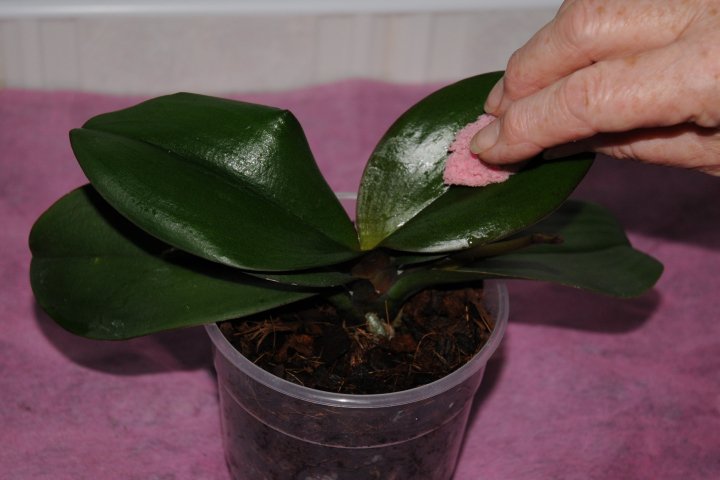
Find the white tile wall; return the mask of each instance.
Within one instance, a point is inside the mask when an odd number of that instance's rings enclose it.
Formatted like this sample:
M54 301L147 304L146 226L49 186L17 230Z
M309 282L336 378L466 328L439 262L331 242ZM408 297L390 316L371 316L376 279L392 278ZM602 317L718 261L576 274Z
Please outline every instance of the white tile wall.
M452 80L480 72L503 68L510 54L553 16L556 7L512 9L487 9L471 11L377 12L302 14L246 14L191 16L124 15L120 16L28 16L0 19L0 82L9 87L56 89L77 89L103 92L152 94L180 90L220 93L230 91L277 90L351 77L361 77L403 82L418 82Z

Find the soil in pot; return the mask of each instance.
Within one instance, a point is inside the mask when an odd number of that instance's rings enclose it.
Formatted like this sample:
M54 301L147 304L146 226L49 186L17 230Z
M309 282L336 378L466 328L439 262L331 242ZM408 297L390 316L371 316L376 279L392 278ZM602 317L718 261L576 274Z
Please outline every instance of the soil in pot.
M315 299L251 317L219 323L220 329L237 350L258 366L286 380L314 389L347 394L378 394L406 390L438 380L465 364L481 349L488 339L494 326L493 318L483 307L481 287L455 289L429 289L416 294L403 307L397 318L380 320L387 330L392 330L391 336L379 336L369 332L366 323L343 318L333 306L321 300Z

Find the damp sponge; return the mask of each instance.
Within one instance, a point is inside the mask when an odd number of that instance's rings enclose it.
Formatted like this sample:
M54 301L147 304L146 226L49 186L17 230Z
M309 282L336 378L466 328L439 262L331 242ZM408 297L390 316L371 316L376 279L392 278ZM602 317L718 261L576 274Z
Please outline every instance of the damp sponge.
M478 156L470 151L470 142L474 135L484 127L495 121L495 117L484 113L474 122L467 125L457 133L454 141L448 149L451 153L446 161L443 178L445 184L478 187L484 186L494 183L501 183L508 179L516 169L512 167L500 167L484 163Z

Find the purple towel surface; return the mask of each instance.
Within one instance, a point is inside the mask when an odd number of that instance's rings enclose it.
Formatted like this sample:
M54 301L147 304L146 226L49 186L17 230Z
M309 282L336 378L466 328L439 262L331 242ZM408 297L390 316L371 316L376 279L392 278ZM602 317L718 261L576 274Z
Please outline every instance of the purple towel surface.
M720 179L698 173L599 158L574 196L604 204L620 218L635 245L662 260L666 271L654 290L636 299L620 300L546 284L510 281L510 323L504 343L490 362L476 400L455 480L534 479L720 479ZM0 478L9 480L154 479L229 480L222 451L216 388L208 339L201 328L158 334L126 342L99 342L76 337L62 330L35 305L28 279L30 255L26 240L34 219L58 197L86 181L72 154L67 133L95 114L130 106L141 98L80 93L0 90L0 279ZM355 191L365 162L386 128L408 107L434 89L434 85L397 85L355 80L278 93L235 95L231 97L292 109L302 124L323 173L336 191Z

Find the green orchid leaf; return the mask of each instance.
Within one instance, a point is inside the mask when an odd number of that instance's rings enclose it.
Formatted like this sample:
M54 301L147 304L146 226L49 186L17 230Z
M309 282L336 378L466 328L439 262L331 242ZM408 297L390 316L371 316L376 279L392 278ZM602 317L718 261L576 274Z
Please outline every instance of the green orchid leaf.
M358 279L350 273L352 265L345 265L343 269L338 265L311 270L288 272L260 272L246 271L245 273L262 279L287 285L301 287L320 288L346 285ZM418 254L392 251L388 253L394 265L401 270L411 266L432 263L448 256L444 254Z
M245 271L246 274L271 282L297 287L321 288L339 286L347 284L355 280L350 274L344 271L324 269L319 270L290 272L259 272Z
M299 123L289 112L273 108L193 94L176 94L157 98L127 109L94 117L81 128L71 131L71 142L78 161L95 188L113 207L139 227L164 242L198 256L234 267L270 271L304 269L329 265L349 260L357 255L357 235L351 221L319 172Z
M537 244L506 254L480 259L463 266L454 266L443 269L420 270L406 273L396 284L389 295L394 298L405 298L409 293L432 285L457 283L488 278L515 278L546 281L620 297L630 297L639 295L653 286L662 272L663 267L657 260L633 248L630 244L621 227L610 213L596 205L575 201L569 201L551 216L522 234L541 233L559 235L564 241L560 244Z
M448 256L445 254L429 254L395 251L394 251L390 254L395 264L399 266L400 269L404 269L414 265L427 264L440 260Z
M510 235L539 221L560 206L584 176L592 162L593 155L585 154L558 161L544 161L538 158L532 160L506 182L477 188L443 185L442 175L449 147L458 131L483 113L482 107L491 88L501 76L501 71L469 78L439 90L425 98L401 116L380 141L373 153L364 172L359 192L357 211L357 225L362 250L368 250L380 245L392 249L416 252L444 252L490 242Z
M288 272L256 272L248 271L244 273L266 280L292 286L318 288L346 285L358 279L350 273L352 264L343 267L339 265L311 270ZM446 254L419 254L403 252L387 251L393 265L400 269L420 264L428 264L446 257Z
M123 339L169 329L209 323L239 317L307 298L311 293L284 288L243 274L237 270L189 255L151 237L133 225L111 208L90 186L72 192L58 201L37 221L30 235L30 245L33 255L31 270L32 287L39 304L64 328L86 337L102 339Z

